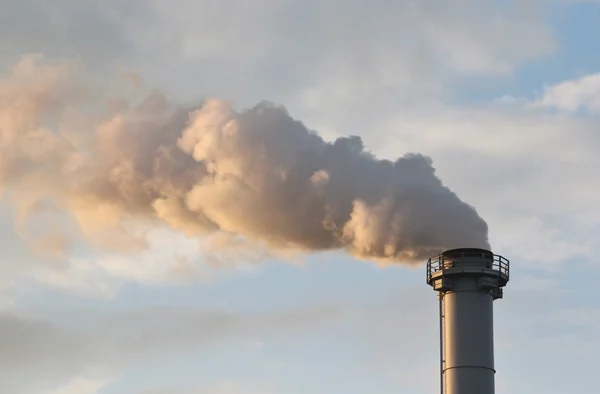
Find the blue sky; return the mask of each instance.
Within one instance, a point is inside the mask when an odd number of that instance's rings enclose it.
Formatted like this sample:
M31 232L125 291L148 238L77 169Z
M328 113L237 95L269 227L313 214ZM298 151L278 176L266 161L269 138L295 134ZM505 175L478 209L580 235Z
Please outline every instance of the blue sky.
M109 0L100 5L90 1L5 0L0 13L0 82L9 81L11 68L24 56L39 52L48 61L64 62L75 59L88 77L112 88L117 75L125 69L180 103L208 97L227 99L244 108L264 99L285 104L292 116L329 139L358 134L377 157L392 159L412 151L431 156L439 178L487 220L493 251L511 259L511 278L503 300L495 302L496 392L595 393L595 372L600 308L593 284L599 270L594 251L600 235L599 171L600 54L596 49L600 2L536 0L507 2L466 0L412 2L313 0L210 1ZM165 229L150 235L150 249L138 254L119 256L103 254L81 246L58 263L30 249L18 225L16 207L6 198L0 201L0 349L0 386L6 394L178 394L429 393L438 390L437 296L425 283L424 265L381 267L337 251L241 264L232 268L202 266L195 240ZM201 274L179 281L169 275L177 255L188 256ZM0 128L8 128L3 111L0 107Z

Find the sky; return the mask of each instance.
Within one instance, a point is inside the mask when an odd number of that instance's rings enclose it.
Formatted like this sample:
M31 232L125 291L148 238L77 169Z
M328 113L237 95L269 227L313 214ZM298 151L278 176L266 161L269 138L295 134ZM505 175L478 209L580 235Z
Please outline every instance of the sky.
M600 237L600 157L600 52L594 50L599 31L600 2L589 0L454 0L450 1L282 0L105 0L2 0L0 16L0 93L9 90L16 69L23 70L22 78L58 80L48 70L72 73L71 64L102 89L117 92L131 85L161 92L173 102L192 103L208 98L222 99L243 110L265 100L286 106L288 113L328 141L351 135L361 136L366 150L379 158L392 160L415 151L431 158L438 177L488 223L491 249L511 261L511 277L502 300L495 301L496 392L594 393L600 307L593 283L600 271L594 247ZM22 226L22 213L5 189L0 207L0 386L5 394L180 394L431 393L438 389L438 306L436 294L426 284L423 264L376 264L336 250L314 253L265 255L246 249L237 258L206 259L197 238L169 228L155 228L146 235L144 248L126 253L111 253L77 244L58 257L31 244L31 229ZM63 224L41 218L32 227L56 229ZM98 220L111 213L98 206ZM11 128L0 115L0 128ZM92 97L81 91L81 103Z

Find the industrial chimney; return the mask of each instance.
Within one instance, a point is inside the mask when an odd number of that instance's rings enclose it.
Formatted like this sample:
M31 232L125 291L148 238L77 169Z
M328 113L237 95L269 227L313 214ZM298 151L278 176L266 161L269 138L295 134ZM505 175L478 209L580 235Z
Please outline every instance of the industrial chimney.
M445 251L440 255L427 260L427 282L438 294L440 306L440 381L442 394L495 394L494 346L493 339L493 301L503 296L503 288L509 280L509 260L484 249L463 248Z

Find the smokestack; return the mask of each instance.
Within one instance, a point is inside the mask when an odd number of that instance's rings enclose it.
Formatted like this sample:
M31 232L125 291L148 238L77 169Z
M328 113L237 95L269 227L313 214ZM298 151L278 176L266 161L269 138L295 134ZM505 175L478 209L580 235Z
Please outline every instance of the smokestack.
M427 261L427 282L438 294L440 306L440 379L442 394L494 394L495 390L494 347L493 340L493 301L503 296L503 288L509 280L509 260L484 249L462 248L449 250Z

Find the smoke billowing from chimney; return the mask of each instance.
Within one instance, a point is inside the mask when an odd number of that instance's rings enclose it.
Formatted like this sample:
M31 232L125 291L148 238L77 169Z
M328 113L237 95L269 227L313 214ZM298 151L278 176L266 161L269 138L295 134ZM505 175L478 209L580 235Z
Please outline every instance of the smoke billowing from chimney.
M40 58L26 57L0 83L0 187L17 208L17 228L23 235L32 236L30 221L45 215L62 218L49 235L36 237L38 244L66 248L71 236L82 236L92 244L123 250L143 248L143 239L132 234L127 223L142 223L152 226L164 225L193 237L203 237L218 233L232 234L275 250L288 249L311 251L343 249L360 258L412 262L453 247L488 247L486 223L472 207L463 202L437 178L430 158L417 154L405 154L395 161L379 160L366 151L359 137L341 138L328 142L289 115L283 107L264 102L238 113L227 102L211 99L194 108L184 108L171 104L160 93L152 93L136 103L122 99L104 100L98 91L86 87L75 64L47 64ZM99 102L103 102L102 112L97 110Z

